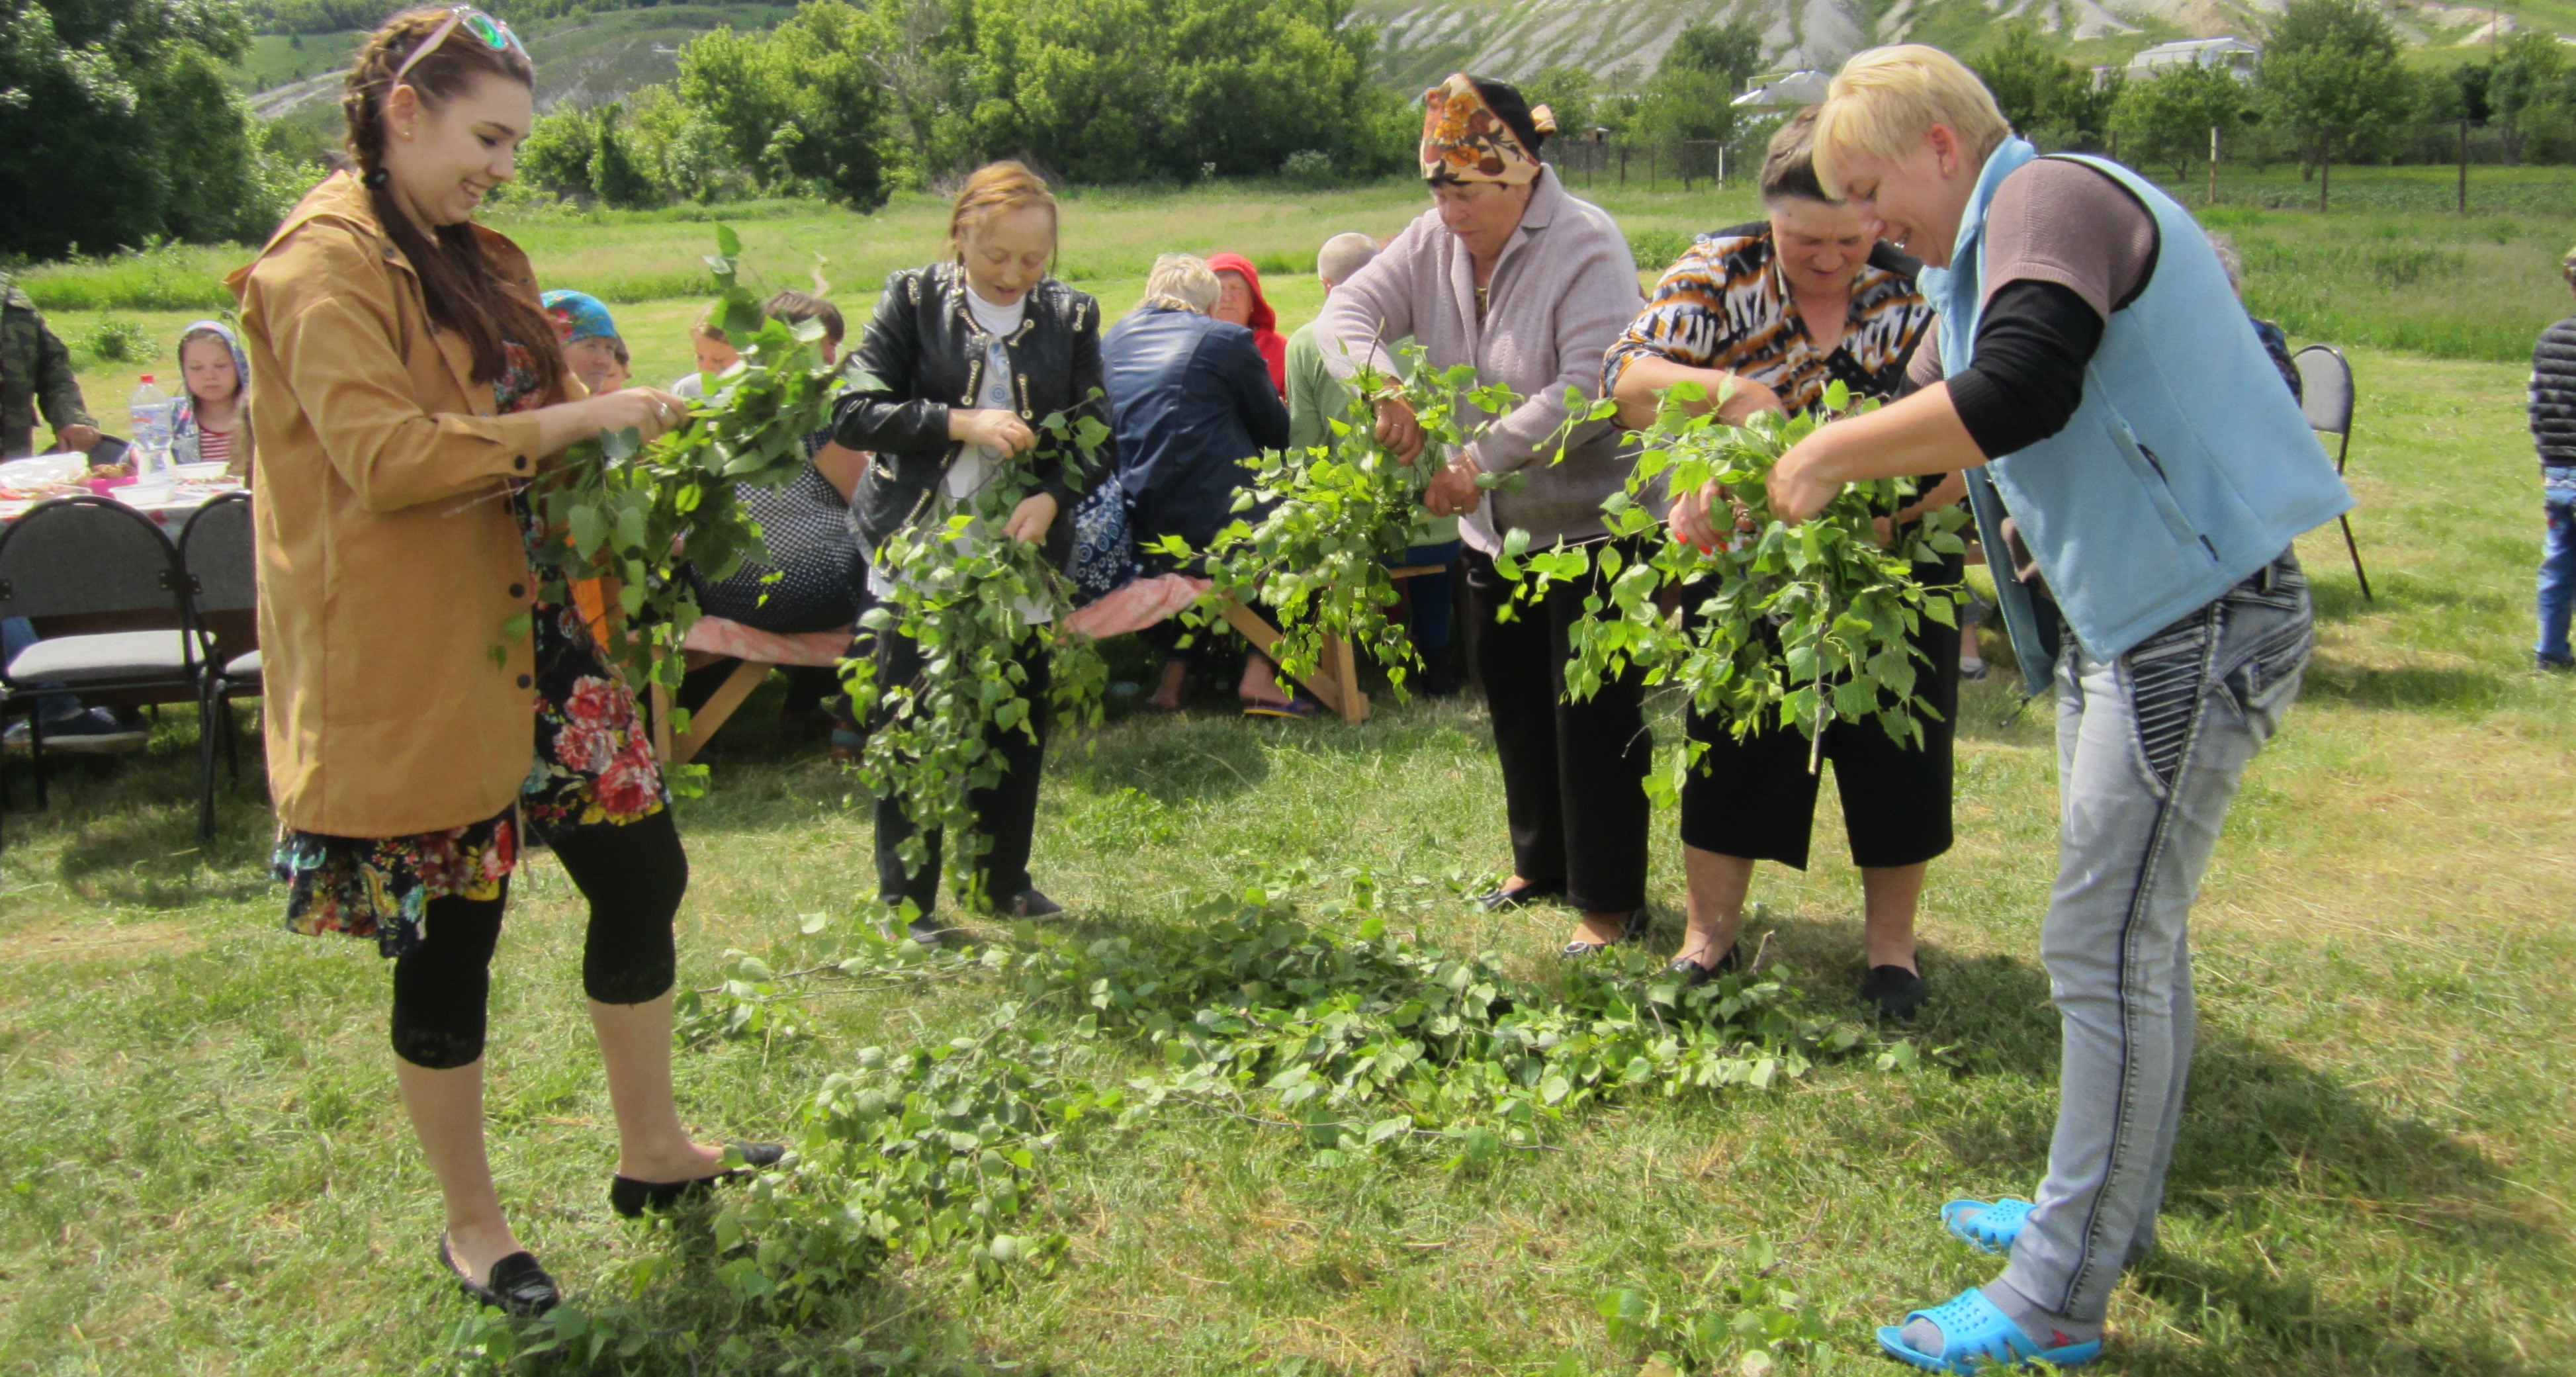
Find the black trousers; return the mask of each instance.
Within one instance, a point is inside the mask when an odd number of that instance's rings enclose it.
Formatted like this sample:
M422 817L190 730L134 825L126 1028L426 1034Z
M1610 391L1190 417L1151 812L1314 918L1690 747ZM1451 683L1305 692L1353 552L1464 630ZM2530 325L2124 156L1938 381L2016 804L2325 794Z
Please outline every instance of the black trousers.
M1521 878L1546 888L1562 887L1570 903L1589 912L1627 912L1645 905L1650 807L1641 784L1651 765L1652 742L1642 714L1643 678L1634 672L1604 684L1596 695L1578 704L1564 701L1569 632L1598 576L1553 587L1539 602L1516 605L1511 621L1497 621L1497 612L1511 603L1514 584L1497 573L1489 557L1470 548L1464 556L1473 663L1483 685L1503 775L1515 870Z
M990 841L980 863L982 890L988 902L1005 904L1032 885L1028 869L1050 713L1050 662L1042 643L1032 636L1015 659L1027 676L1021 691L1030 703L1029 724L1037 739L1018 728L988 730L987 745L1004 763L1004 775L993 787L970 790L969 798L978 831ZM942 867L942 834L935 828L926 836L926 859L918 873L907 875L899 847L916 829L895 799L879 798L875 810L875 856L880 900L896 908L909 899L922 917L934 910ZM923 669L918 644L911 638L890 632L877 638L878 683L889 686L917 682Z
M689 867L669 808L628 824L600 824L563 830L547 840L590 906L582 966L585 992L599 1003L629 1005L649 1002L672 990L675 978L674 918L687 885ZM402 1060L430 1069L454 1069L472 1064L484 1054L490 961L496 947L506 903L506 880L501 895L489 900L435 898L426 905L420 943L394 961L391 1036L394 1051Z

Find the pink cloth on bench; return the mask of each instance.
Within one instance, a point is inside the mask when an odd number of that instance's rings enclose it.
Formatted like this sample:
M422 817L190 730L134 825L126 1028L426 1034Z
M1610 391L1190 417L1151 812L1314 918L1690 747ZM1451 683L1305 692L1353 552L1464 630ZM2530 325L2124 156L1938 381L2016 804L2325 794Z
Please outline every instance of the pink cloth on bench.
M794 666L833 666L846 657L853 633L849 628L796 634L773 633L719 617L702 617L692 624L683 641L683 650L767 664Z
M1140 630L1170 618L1193 602L1210 587L1210 581L1173 573L1136 579L1074 611L1064 620L1067 628L1096 640Z

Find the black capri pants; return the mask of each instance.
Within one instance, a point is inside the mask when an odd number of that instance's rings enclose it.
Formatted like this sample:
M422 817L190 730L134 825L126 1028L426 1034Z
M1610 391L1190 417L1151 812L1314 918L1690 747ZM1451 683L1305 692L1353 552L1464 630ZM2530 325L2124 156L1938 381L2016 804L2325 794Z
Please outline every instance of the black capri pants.
M1919 655L1917 692L1939 715L1923 718L1921 748L1892 739L1876 718L1825 726L1820 757L1832 761L1853 865L1865 868L1895 868L1925 863L1951 849L1953 835L1953 742L1959 679L1958 631L1926 617L1910 639ZM1737 740L1726 726L1693 710L1688 716L1688 738L1709 746L1681 791L1681 838L1687 846L1728 856L1806 868L1820 779L1809 771L1810 739L1793 727L1773 727ZM1957 584L1961 561L1955 560L1917 565L1915 576L1931 588ZM1696 588L1685 591L1685 609L1694 608L1706 594Z
M1642 675L1633 669L1581 703L1564 700L1569 630L1598 584L1597 570L1574 582L1554 584L1537 602L1517 605L1509 622L1496 619L1513 596L1514 582L1499 575L1490 556L1470 548L1464 554L1473 664L1484 689L1504 782L1515 872L1542 890L1562 889L1569 904L1589 912L1630 912L1645 906L1650 806L1642 784L1651 762L1652 741L1643 716Z
M583 984L588 997L605 1005L645 1004L672 990L675 979L674 919L688 881L687 861L669 807L632 822L562 829L547 840L590 906L583 961ZM500 896L485 901L442 896L427 903L420 942L393 963L392 1050L405 1061L429 1069L458 1069L480 1060L485 1048L490 961L497 943L507 896L506 880Z

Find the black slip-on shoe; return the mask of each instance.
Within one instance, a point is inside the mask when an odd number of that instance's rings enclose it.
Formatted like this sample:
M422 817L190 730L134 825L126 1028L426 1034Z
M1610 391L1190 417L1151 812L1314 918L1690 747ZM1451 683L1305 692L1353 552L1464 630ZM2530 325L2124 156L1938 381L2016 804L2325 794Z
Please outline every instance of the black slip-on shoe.
M555 1307L562 1299L556 1283L531 1254L523 1250L506 1256L493 1263L484 1282L476 1283L453 1255L447 1236L440 1235L438 1257L467 1299L523 1319L541 1316Z
M1563 897L1562 885L1531 884L1515 888L1497 887L1471 899L1472 905L1489 912L1512 910Z
M1036 888L1032 887L1023 890L1004 905L1002 911L1012 917L1024 919L1044 919L1061 915L1064 911L1062 906Z
M1905 1019L1913 1015L1928 999L1928 986L1918 973L1897 965L1877 965L1869 970L1862 983L1860 993L1863 1000L1874 1005L1880 1016L1889 1019Z
M710 1191L716 1184L748 1176L755 1169L774 1165L784 1157L784 1145L773 1143L737 1143L730 1146L746 1165L686 1180L652 1183L617 1174L612 1179L610 1197L613 1210L622 1217L636 1218L649 1211L668 1211Z
M1626 945L1643 941L1651 926L1651 911L1643 906L1629 914L1624 922L1620 935L1610 943L1596 943L1578 939L1567 942L1560 955L1569 958L1587 957L1598 953L1613 945Z
M1722 975L1742 973L1746 962L1739 942L1731 943L1726 952L1713 963L1704 965L1685 956L1678 955L1666 966L1666 975L1682 977L1686 988L1695 987L1715 979Z

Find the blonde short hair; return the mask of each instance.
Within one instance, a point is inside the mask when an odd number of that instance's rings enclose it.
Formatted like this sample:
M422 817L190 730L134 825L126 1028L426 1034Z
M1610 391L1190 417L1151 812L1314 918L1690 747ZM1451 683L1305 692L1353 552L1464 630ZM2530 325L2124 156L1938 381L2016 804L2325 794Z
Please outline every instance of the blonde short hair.
M1823 189L1838 199L1843 196L1843 174L1852 156L1865 156L1892 163L1912 155L1933 125L1947 126L1957 135L1967 155L1981 162L2013 132L1990 92L1975 74L1950 54L1927 45L1907 44L1867 49L1849 58L1833 79L1815 121L1813 161Z
M983 166L967 177L952 206L951 243L961 254L966 238L999 214L1031 206L1044 207L1053 222L1058 215L1057 202L1043 180L1021 162L1005 160Z
M1164 254L1156 260L1147 279L1142 307L1162 306L1205 314L1210 314L1221 295L1220 283L1204 259L1186 254Z

